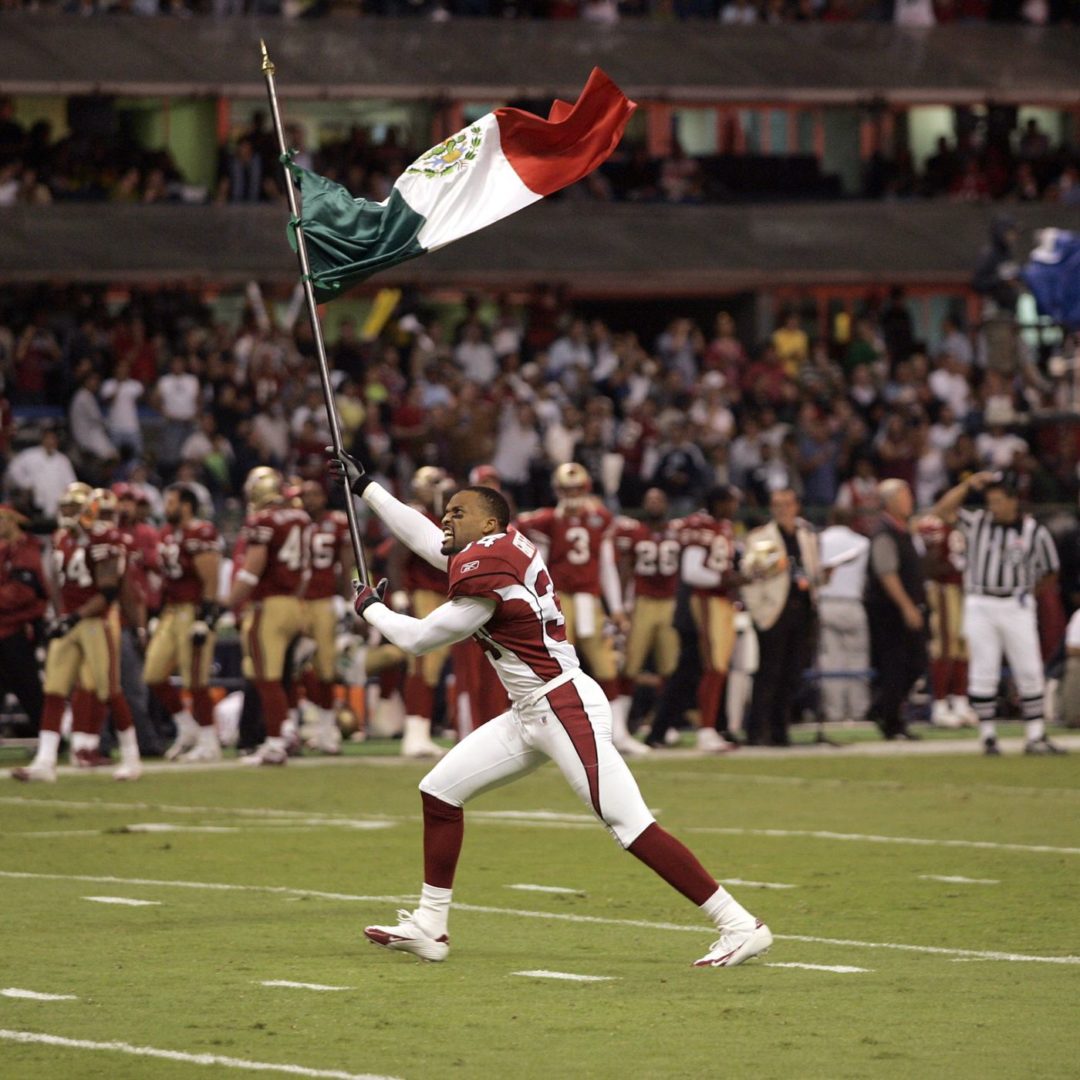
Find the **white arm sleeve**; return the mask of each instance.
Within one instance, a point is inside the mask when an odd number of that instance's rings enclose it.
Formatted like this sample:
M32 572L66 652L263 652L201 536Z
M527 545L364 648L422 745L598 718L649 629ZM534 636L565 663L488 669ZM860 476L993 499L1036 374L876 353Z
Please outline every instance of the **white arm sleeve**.
M399 541L437 569L445 571L448 566L448 557L440 553L443 541L441 529L417 510L401 502L377 483L371 482L365 489L362 498L384 523Z
M624 609L621 586L615 557L614 544L611 538L607 537L601 541L599 555L601 590L610 614L614 615L622 613Z
M720 572L709 569L705 566L706 550L699 545L685 547L681 562L681 575L684 582L692 587L705 589L716 588L721 584L722 576Z
M442 605L422 620L392 611L383 604L373 604L364 612L364 618L388 640L410 654L420 655L468 638L487 622L494 610L495 602L472 597L461 597Z

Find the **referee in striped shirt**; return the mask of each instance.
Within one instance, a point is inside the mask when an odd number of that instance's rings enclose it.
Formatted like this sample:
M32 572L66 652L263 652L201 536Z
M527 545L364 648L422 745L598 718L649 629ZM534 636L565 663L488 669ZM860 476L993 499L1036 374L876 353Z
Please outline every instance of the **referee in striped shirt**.
M1058 574L1059 559L1050 533L1029 514L1022 513L1014 484L1008 476L993 472L978 472L943 495L929 512L950 521L954 514L967 543L964 576L964 632L969 653L968 696L979 718L985 754L999 755L994 719L1003 657L1007 662L1020 695L1025 728L1025 754L1053 754L1065 752L1046 737L1044 719L1044 673L1037 625L1035 592L1048 576ZM984 493L985 508L971 510L961 507L972 491Z

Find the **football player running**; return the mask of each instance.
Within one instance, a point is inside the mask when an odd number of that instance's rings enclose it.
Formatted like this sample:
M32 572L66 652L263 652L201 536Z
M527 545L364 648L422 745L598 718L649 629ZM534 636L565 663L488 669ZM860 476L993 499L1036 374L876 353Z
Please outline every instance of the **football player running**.
M105 519L104 507L116 504L112 494L97 488L88 495L83 484L71 484L59 503L63 528L57 532L53 558L58 591L58 615L47 628L48 645L45 666L43 711L37 751L29 767L13 769L12 778L23 781L55 781L61 721L66 700L70 697L85 664L98 699L111 707L121 753L121 764L112 774L118 780L136 780L141 774L141 763L131 712L119 686L119 654L117 628L109 619L110 609L120 596L124 580L124 547L111 521Z
M450 497L439 528L369 478L360 464L343 452L329 451L332 471L383 520L392 533L433 566L449 573L449 601L422 620L393 612L383 602L384 585L360 584L355 599L355 611L408 653L422 654L474 635L509 693L512 707L459 742L420 782L424 828L424 880L418 909L399 912L398 924L369 926L364 935L376 944L432 961L445 960L449 952L448 919L454 877L464 832L463 806L470 798L522 776L552 759L571 786L621 845L704 911L721 933L696 967L736 966L770 947L773 935L716 881L685 846L659 826L647 808L631 772L611 742L611 708L599 685L582 671L576 653L566 640L565 620L547 568L533 542L509 526L509 509L500 495L489 488L466 487Z

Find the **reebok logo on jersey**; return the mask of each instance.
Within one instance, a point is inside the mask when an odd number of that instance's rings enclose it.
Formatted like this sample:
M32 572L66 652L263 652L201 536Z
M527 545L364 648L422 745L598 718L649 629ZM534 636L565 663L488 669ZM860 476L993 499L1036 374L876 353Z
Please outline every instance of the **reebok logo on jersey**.
M480 560L473 560L461 566L460 571L463 574L476 569L480 566Z

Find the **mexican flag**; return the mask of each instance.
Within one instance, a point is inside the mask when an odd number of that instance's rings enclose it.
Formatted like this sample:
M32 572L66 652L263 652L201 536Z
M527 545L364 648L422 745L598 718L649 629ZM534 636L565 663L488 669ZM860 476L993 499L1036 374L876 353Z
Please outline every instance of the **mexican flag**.
M302 195L301 218L317 299L327 301L378 271L439 248L494 223L588 175L612 154L635 107L601 69L595 67L575 104L555 100L547 119L516 109L500 107L420 156L396 181L388 199L379 203L353 197L341 185L289 163ZM290 226L290 244L296 239Z

